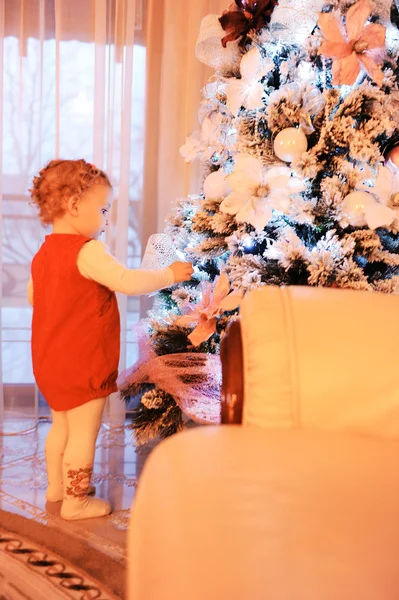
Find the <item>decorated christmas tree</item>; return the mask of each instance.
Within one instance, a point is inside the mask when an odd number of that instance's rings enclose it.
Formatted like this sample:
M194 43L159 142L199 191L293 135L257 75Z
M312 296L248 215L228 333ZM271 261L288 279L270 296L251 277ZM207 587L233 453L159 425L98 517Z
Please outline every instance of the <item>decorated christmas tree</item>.
M148 320L144 322L140 362L122 376L121 388L124 398L134 396L140 403L134 411L133 424L139 444L180 430L188 418L200 423L215 423L219 421L221 371L218 353L221 339L229 322L237 318L241 297L250 290L263 285L300 285L323 286L399 294L399 57L398 6L390 0L334 0L326 4L321 0L248 0L237 0L222 14L204 18L197 46L197 58L215 68L215 75L204 89L199 114L200 128L189 137L180 152L186 161L200 160L204 167L203 194L181 199L167 225L166 233L158 238L158 258L160 267L175 253L196 265L193 281L160 292Z

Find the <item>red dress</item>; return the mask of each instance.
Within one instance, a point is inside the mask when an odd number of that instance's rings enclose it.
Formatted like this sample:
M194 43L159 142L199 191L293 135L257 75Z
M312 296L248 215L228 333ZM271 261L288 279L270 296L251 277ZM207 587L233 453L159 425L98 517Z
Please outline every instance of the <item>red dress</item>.
M33 260L32 271L34 302L32 329L32 351L33 369L37 385L51 408L56 411L70 410L94 399L105 397L118 390L116 384L120 351L120 317L115 293L98 283L81 276L77 266L78 251L91 239L73 234L53 234L48 236Z

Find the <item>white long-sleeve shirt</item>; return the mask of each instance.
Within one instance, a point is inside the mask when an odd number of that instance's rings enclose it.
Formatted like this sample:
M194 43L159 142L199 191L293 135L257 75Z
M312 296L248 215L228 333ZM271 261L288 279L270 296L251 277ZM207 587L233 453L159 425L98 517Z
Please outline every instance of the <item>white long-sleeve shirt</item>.
M149 294L170 286L175 283L173 271L170 267L163 268L158 270L130 269L126 268L113 257L109 252L105 244L100 241L93 240L84 244L78 255L77 262L78 269L82 276L88 279L93 280L115 292L119 292L129 295L140 295ZM32 277L31 276L28 285L28 300L33 305L34 290Z

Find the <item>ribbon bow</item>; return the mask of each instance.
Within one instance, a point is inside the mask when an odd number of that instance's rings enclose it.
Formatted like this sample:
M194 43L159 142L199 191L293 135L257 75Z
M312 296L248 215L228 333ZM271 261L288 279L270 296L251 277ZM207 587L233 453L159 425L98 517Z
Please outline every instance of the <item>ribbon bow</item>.
M270 18L275 7L278 3L278 0L235 0L235 3L222 16L219 20L222 27L227 34L222 40L223 47L226 47L227 43L241 38L238 46L244 47L247 41L248 32L252 30L257 31L264 27L270 22Z

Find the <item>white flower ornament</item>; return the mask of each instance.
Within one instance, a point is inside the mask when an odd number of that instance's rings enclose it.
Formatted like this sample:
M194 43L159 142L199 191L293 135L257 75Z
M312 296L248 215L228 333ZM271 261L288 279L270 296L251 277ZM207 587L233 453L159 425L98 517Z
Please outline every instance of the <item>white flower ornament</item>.
M376 229L382 227L388 227L397 219L399 219L399 210L388 206L394 199L399 202L399 173L393 173L390 169L385 166L380 166L375 181L374 186L367 185L367 181L363 181L356 189L360 191L365 192L370 196L369 201L364 204L364 218L367 224L370 229Z
M227 176L226 180L232 192L223 200L220 206L221 212L234 215L237 222L249 223L258 231L262 231L273 217L273 210L288 214L291 198L294 194L298 194L307 188L301 179L292 176L292 170L287 166L279 166L264 168L260 160L250 155L242 154L237 157L233 173Z
M192 162L201 153L202 149L202 142L200 138L200 131L195 131L192 135L186 138L185 144L180 147L180 154L184 159L186 163Z
M261 108L264 106L262 99L264 91L264 87L259 81L274 68L274 62L270 59L263 59L258 48L253 48L242 57L240 68L241 75L241 79L232 78L228 80L225 90L227 98L227 107L235 117L242 106L249 110Z
M204 118L200 130L195 131L191 136L187 138L185 143L180 149L180 153L187 163L192 162L197 156L201 155L201 159L204 161L210 160L214 153L219 151L223 151L223 141L221 137L224 133L226 126L223 115L219 113L215 113Z

